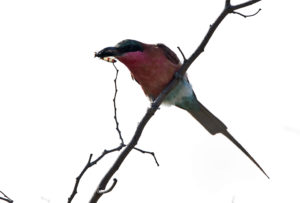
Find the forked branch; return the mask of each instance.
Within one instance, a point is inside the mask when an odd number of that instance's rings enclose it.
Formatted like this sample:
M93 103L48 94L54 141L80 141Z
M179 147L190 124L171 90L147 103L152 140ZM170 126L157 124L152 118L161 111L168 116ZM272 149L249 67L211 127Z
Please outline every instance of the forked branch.
M124 140L122 136L121 129L120 131L117 113L116 101L118 89L117 84L117 80L119 71L115 65L115 61L114 59L106 58L105 60L112 63L116 71L114 82L115 91L113 99L114 113L114 118L116 126L116 130L119 136L119 138L121 142L118 146L110 150L104 150L102 154L97 158L93 161L92 160L92 154L90 154L87 164L84 167L80 173L77 177L71 194L69 198L68 199L68 203L71 203L77 193L77 192L79 185L81 179L88 169L98 163L102 158L108 154L118 151L119 151L125 147ZM151 155L154 159L155 163L159 166L159 164L156 157L154 152L147 151L134 147L135 150L145 154L147 154ZM115 186L117 182L117 179L114 179L114 182L109 190L99 190L98 193L100 194L104 194L110 192Z
M0 196L0 200L1 200L5 201L9 203L13 203L13 200L7 196L4 192L0 191L0 192L3 197Z

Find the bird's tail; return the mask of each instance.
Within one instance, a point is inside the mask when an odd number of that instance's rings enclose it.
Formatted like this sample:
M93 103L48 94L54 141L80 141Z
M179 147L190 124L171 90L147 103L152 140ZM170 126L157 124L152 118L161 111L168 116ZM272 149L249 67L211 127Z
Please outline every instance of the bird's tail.
M256 161L247 151L231 134L226 130L227 131L221 133L226 137L240 149L254 164L263 172L268 179L270 179L268 175L266 173L262 168Z
M193 107L189 109L184 108L201 124L209 133L213 135L227 131L227 129L226 125L215 116L203 105L198 101L196 100L193 101L197 103L191 106Z
M263 169L239 142L227 131L227 129L226 125L215 116L204 106L198 101L196 100L197 101L197 105L193 105L193 108L189 109L184 108L207 130L213 135L218 134L216 133L221 133L226 137L244 153L261 171L265 174L268 179L269 177Z

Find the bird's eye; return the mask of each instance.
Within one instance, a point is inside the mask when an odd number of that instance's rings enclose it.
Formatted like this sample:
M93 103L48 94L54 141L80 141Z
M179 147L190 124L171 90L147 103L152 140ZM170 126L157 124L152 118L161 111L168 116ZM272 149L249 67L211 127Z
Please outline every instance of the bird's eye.
M129 52L129 46L122 46L118 48L120 49L119 50L122 52Z
M119 47L119 50L122 52L132 52L137 51L140 49L136 46L132 45L127 45L125 46Z

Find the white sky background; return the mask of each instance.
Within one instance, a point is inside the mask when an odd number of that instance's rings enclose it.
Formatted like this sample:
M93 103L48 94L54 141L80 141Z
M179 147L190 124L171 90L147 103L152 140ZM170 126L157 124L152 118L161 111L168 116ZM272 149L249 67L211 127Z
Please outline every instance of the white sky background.
M119 0L111 1L17 1L0 2L0 143L0 188L16 202L44 203L48 200L52 203L66 202L74 186L75 178L86 164L89 154L100 155L104 149L111 149L119 144L113 118L114 70L112 65L93 57L94 52L128 38L135 39L148 43L164 42L181 57L176 47L180 46L186 56L190 55L198 45L211 24L222 10L225 0L193 1L160 1L156 0L148 1ZM180 202L231 203L233 198L235 203L299 202L300 170L299 157L300 153L299 38L299 1L264 1L240 11L248 15L262 9L257 16L245 19L237 15L228 16L215 33L204 52L189 69L188 73L199 100L228 126L230 131L258 161L270 176L270 181L232 144L221 135L211 136L187 113L174 107L162 107L147 125L138 146L143 149L155 152L161 166L157 168L151 156L132 151L115 176L119 180L114 190L103 197L102 202ZM121 70L118 81L119 89L117 101L120 126L125 140L129 141L149 104L140 87L132 81L128 70L119 61L116 66ZM86 173L79 186L78 193L73 202L88 202L97 185L119 153L109 155Z

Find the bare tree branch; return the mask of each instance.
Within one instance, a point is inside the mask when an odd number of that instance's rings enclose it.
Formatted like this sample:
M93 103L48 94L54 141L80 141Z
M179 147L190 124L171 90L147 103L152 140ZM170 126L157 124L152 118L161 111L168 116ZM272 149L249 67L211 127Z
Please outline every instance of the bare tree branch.
M105 190L108 183L114 174L119 168L127 156L135 146L137 144L145 126L158 109L160 105L166 96L178 83L180 77L175 77L160 94L151 105L151 108L148 108L146 113L139 124L136 130L134 135L129 143L116 160L113 165L105 175L99 184L90 201L90 203L96 203L103 194L97 192L100 190ZM194 61L203 51L211 37L219 25L227 15L234 12L235 10L249 6L260 1L261 0L252 0L236 5L232 6L230 0L226 0L224 9L219 16L215 21L210 27L207 33L201 43L192 55L186 60L176 74L183 76L187 70Z
M13 200L7 196L4 192L0 191L0 192L3 196L4 197L0 197L0 200L3 200L9 203L13 203Z
M113 65L116 71L116 73L114 81L115 91L113 100L114 108L114 118L116 125L116 129L119 135L120 141L121 139L121 143L125 148L125 146L121 131L119 127L119 124L117 116L116 100L117 92L118 92L117 83L118 74L119 70L118 69L115 65L116 60L115 62L114 60ZM157 165L158 166L159 166L158 162L154 153L155 152L151 152L140 149L135 147L134 149L142 153L144 153L152 155Z
M125 146L121 143L119 146L110 150L104 150L103 152L96 160L92 161L91 161L93 154L90 154L89 158L87 163L79 175L76 179L74 187L72 192L69 198L68 199L68 203L71 203L73 199L77 193L77 188L78 190L79 183L82 177L88 169L89 168L96 164L97 164L97 162L101 160L104 156L108 154L117 151L119 151Z
M114 82L115 91L113 99L114 111L114 117L117 133L118 131L119 138L121 142L119 146L110 150L104 150L104 152L96 159L97 160L91 161L93 155L91 153L90 155L87 163L79 175L76 179L74 187L72 192L69 198L68 199L68 203L71 203L73 199L77 193L77 188L78 190L79 183L82 177L88 169L94 165L99 161L106 155L113 152L118 151L120 151L123 147L127 146L124 143L124 139L123 139L121 131L119 127L119 123L118 121L117 114L116 99L118 90L117 85L118 72L119 72L118 68L115 65L116 60L110 58L106 58L105 61L111 62L113 65L116 71ZM152 155L157 165L159 166L158 162L154 153L155 152L151 152L143 150L138 148L133 148L136 150L142 153L148 154ZM110 192L115 186L118 180L114 179L114 182L111 188L107 190L99 190L98 193L102 195L103 194Z
M157 165L158 167L159 165L159 164L156 157L154 152L151 152L140 149L136 147L134 147L134 149L140 152L145 154L149 154L152 155Z
M261 10L261 7L256 13L248 15L242 14L243 13L233 11L232 13L235 14L237 14L245 18L250 17L252 17L258 14Z
M116 71L116 73L114 81L115 91L113 100L114 108L114 118L116 125L116 129L119 135L119 139L121 140L121 144L124 145L124 141L119 128L119 124L117 116L116 98L118 90L117 86L117 82L118 74L119 71L115 65L115 63L113 63L113 65Z
M231 6L231 2L230 5L231 9L228 10L228 13L232 13L235 9L236 10L249 6L258 2L262 0L250 0L244 3L238 4L233 6L232 4ZM228 1L230 2L230 0Z

